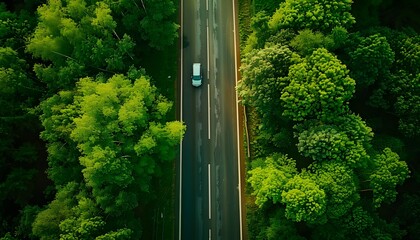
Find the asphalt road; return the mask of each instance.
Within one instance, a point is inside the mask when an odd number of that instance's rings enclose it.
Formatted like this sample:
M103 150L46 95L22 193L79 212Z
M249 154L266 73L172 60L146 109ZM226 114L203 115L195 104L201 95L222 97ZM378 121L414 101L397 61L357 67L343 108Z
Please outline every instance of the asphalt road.
M181 62L181 75L182 79L180 88L181 104L181 118L187 126L187 131L181 145L181 152L178 167L179 172L177 189L181 192L178 204L179 212L177 235L181 240L220 239L232 240L241 239L240 188L238 176L238 140L237 109L235 89L236 79L234 21L233 2L228 0L181 0L182 15L181 26L181 32L183 36ZM203 85L197 88L191 85L192 65L195 61L203 64Z

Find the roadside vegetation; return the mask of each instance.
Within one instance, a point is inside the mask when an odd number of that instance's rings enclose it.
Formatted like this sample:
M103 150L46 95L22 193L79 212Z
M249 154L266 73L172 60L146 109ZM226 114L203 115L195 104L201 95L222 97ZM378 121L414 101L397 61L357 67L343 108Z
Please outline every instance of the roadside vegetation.
M420 194L419 190L420 180L418 158L420 154L420 64L418 60L420 55L420 24L416 15L420 5L415 1L308 0L240 0L241 68L241 79L237 90L247 114L251 155L246 162L248 239L417 239L419 234Z
M22 0L0 3L0 100L2 104L0 115L0 240L44 239L153 239L158 233L166 239L173 239L173 173L177 147L186 127L175 119L173 86L176 79L178 26L175 22L177 17L177 1L168 0L158 1L37 0L27 1Z

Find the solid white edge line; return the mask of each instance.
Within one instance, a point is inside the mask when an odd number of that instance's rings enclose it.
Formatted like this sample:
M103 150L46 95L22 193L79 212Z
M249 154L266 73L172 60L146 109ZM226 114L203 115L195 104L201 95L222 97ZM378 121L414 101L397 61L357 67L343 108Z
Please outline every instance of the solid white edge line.
M208 201L209 209L208 207L209 215L209 220L211 220L211 177L210 173L211 175L211 169L210 164L209 162L208 167L208 194L209 199Z
M234 39L235 71L235 90L236 104L235 102L236 110L236 114L237 134L237 138L238 170L238 176L239 206L240 228L240 239L242 240L243 238L243 231L242 226L243 222L242 217L242 212L241 185L241 178L240 151L239 124L238 95L236 90L236 86L238 79L237 70L238 72L237 66L238 68L237 61L237 44L236 29L235 0L232 0L233 10L233 17Z
M181 50L180 57L180 120L182 124L183 122L183 0L181 0L180 13L180 39L180 52ZM182 214L182 166L183 168L182 159L182 151L183 147L182 142L182 136L180 139L180 151L179 164L180 178L179 182L180 186L179 195L179 220L178 218L179 224L178 228L179 234L179 240L181 240L181 236L182 236L181 232Z

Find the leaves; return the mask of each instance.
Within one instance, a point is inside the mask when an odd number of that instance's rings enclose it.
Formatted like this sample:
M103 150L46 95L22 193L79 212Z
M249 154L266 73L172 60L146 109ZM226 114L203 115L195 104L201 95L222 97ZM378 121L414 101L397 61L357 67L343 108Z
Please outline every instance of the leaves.
M137 206L140 190L148 191L151 179L156 173L160 161L171 160L175 157L175 145L178 144L183 134L184 128L180 122L163 123L171 104L157 94L155 87L151 85L147 78L143 76L135 80L133 85L124 75L115 75L105 82L95 81L90 78L84 78L80 80L75 98L75 105L80 107L80 115L72 120L75 125L70 135L71 139L77 143L81 153L80 162L84 168L82 172L88 186L92 187L92 191L98 203L106 212L118 215ZM115 201L114 196L121 200ZM127 189L139 189L134 191Z
M347 214L354 204L358 202L360 198L357 187L357 179L352 169L337 161L331 161L329 162L318 162L311 165L311 170L313 173L312 178L325 192L327 200L326 209L326 214L328 218L335 219L339 218Z
M256 200L255 203L260 207L264 206L269 200L273 203L277 203L281 201L281 193L285 185L292 176L297 173L295 161L291 159L284 155L278 154L274 154L266 159L265 160L263 166L259 166L254 168L248 172L250 176L248 180L254 190L252 194L256 196Z
M374 159L373 164L374 169L373 170L369 177L370 185L373 190L373 202L375 207L379 207L383 203L389 203L395 201L397 193L395 188L403 183L406 178L408 178L409 170L407 164L403 161L399 161L399 156L390 149L385 147L382 154L378 154Z
M286 205L286 210L285 214L287 218L291 219L297 222L305 221L311 223L317 222L324 213L326 209L326 195L324 190L320 189L318 185L313 180L297 175L289 181L285 186L283 191L281 195L282 203Z
M378 77L385 75L389 72L391 66L395 59L395 55L390 46L386 38L378 34L374 34L366 38L362 38L360 42L355 50L349 53L350 57L350 62L349 67L352 71L351 76L356 80L356 84L358 88L365 88L373 84Z
M301 0L287 0L280 4L280 6L274 14L270 22L270 28L277 30L283 28L292 28L296 30L308 29L326 32L336 27L340 26L345 28L349 27L356 22L350 12L352 0L315 0L311 1Z
M355 81L349 77L347 68L334 56L325 49L320 48L315 51L301 63L296 64L291 66L289 72L288 77L290 80L290 84L284 88L281 96L285 109L283 115L288 117L295 121L300 121L307 119L315 118L324 121L330 121L336 117L346 113L348 109L347 105L354 92L355 86Z

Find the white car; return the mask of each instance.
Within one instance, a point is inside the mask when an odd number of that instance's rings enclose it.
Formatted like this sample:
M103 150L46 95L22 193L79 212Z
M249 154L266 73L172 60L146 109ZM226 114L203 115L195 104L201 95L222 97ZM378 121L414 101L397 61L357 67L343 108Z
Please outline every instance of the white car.
M202 78L201 63L193 63L193 72L191 77L192 81L192 84L194 87L198 87L202 85Z

